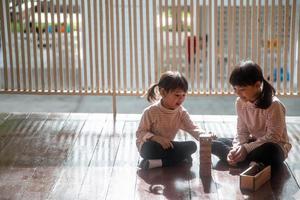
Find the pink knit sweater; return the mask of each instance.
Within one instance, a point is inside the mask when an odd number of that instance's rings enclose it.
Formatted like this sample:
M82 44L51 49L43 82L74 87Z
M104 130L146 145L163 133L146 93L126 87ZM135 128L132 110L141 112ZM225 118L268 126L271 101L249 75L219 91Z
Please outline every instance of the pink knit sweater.
M233 142L234 146L243 144L246 149L248 153L263 144L267 142L272 142L278 144L282 149L286 158L291 148L291 145L288 138L285 119L285 108L284 106L277 97L273 97L273 101L271 105L266 109L256 108L254 104L249 102L244 102L238 97L236 103L236 110L238 118L237 125L237 134ZM250 136L254 137L256 140L255 142L247 143Z
M206 132L199 127L191 120L189 115L185 108L181 106L174 110L166 109L168 108L163 107L160 101L158 101L145 109L142 115L139 126L136 132L136 145L140 151L142 144L154 135L162 136L171 140L175 140L174 139L177 133L180 129L187 132L193 136L194 138L198 140L199 134Z

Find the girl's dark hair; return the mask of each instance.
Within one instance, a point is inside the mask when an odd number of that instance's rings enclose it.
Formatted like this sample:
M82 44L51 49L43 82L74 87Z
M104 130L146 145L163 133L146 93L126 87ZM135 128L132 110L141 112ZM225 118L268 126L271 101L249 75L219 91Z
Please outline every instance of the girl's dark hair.
M269 107L270 106L272 102L272 98L275 93L276 92L274 88L269 82L264 79L263 75L262 70L259 65L255 63L252 61L243 61L233 69L230 76L229 81L232 86L246 86L253 85L258 81L259 81L263 84L263 88L260 96L256 102L255 104L257 108L265 109Z
M167 92L173 91L176 89L180 89L187 93L188 89L188 83L186 79L183 75L176 71L168 71L162 74L158 83L152 85L148 90L146 95L149 102L154 102L159 99L159 94L156 89L157 85L159 89L163 89Z

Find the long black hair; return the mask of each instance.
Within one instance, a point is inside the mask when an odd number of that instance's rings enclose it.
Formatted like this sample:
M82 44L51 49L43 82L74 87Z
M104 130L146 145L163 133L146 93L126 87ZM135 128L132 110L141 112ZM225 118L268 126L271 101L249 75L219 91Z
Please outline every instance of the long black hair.
M172 90L180 89L187 93L188 89L188 83L186 79L182 74L177 71L167 71L161 75L159 82L152 85L148 90L146 96L148 101L150 102L154 102L159 99L159 94L157 90L155 90L157 86L160 90L162 88L167 92L174 91Z
M269 107L270 106L272 102L272 98L276 91L275 90L273 86L267 81L265 79L263 76L262 70L260 66L254 62L250 60L246 61L243 61L233 69L230 76L229 81L232 86L246 86L253 85L258 81L259 81L263 84L263 88L261 93L258 99L255 104L257 108L265 109Z

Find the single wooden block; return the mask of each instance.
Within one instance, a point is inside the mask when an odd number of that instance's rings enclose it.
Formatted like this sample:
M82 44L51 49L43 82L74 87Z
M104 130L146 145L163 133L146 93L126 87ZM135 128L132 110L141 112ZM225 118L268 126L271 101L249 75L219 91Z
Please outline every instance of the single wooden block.
M200 171L200 176L211 176L211 140L211 135L209 134L202 134L199 139L200 147L199 154L200 152L200 167L199 165Z
M252 191L256 191L257 190L265 183L271 178L271 166L268 166L259 171L257 171L257 166L252 166L248 168L245 171L240 174L240 188L243 189Z
M205 176L203 177L207 176L211 176L211 162L209 163L200 163L200 176Z

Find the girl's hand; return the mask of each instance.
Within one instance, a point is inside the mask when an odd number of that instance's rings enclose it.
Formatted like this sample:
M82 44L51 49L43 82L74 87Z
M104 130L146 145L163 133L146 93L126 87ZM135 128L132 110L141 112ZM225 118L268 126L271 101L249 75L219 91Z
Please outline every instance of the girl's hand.
M233 160L234 156L236 152L237 148L233 148L235 149L231 149L228 154L227 156L227 160L228 164L232 166L236 166L237 162Z
M227 160L229 164L231 164L229 163L235 164L242 161L246 158L247 154L247 152L244 146L242 145L240 146L238 146L233 149L228 153Z
M156 136L154 136L151 138L153 142L154 141L160 144L163 148L164 149L173 148L173 146L172 142L168 139L164 137L155 135Z
M209 133L210 135L213 140L216 140L217 138L217 137L214 133L210 132Z

